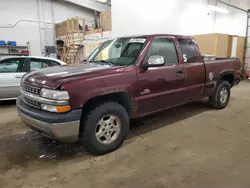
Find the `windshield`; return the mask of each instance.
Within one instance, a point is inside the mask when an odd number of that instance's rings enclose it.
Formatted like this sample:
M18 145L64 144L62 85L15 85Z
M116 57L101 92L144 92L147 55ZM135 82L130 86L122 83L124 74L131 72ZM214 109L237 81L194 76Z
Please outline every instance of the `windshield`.
M104 62L116 65L128 65L135 64L136 61L139 55L146 40L145 38L134 38L130 37L124 38L126 37L122 38L118 38L111 40L109 40L103 43L99 46L91 53L87 59L88 61L93 62L91 61L98 62Z

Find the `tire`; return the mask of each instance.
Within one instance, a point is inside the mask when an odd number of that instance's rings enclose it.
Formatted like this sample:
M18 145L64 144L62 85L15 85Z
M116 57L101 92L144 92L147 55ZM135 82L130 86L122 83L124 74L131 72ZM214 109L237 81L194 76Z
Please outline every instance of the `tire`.
M228 81L222 81L217 87L215 92L214 95L215 96L210 97L210 102L215 109L224 109L228 104L230 99L231 89L230 85Z
M106 102L101 104L89 112L83 122L84 129L82 129L83 133L82 132L83 138L83 142L88 152L99 155L111 152L115 150L121 146L125 139L129 131L129 117L127 112L124 107L117 103L113 102ZM111 133L109 132L114 131Z

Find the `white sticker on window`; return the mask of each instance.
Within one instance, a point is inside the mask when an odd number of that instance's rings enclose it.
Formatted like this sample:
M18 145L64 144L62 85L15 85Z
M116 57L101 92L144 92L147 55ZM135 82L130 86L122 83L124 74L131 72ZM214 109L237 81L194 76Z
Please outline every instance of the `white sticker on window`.
M184 63L185 62L187 62L187 59L186 54L183 54Z
M132 43L144 43L146 40L147 39L141 38L131 38L129 42Z

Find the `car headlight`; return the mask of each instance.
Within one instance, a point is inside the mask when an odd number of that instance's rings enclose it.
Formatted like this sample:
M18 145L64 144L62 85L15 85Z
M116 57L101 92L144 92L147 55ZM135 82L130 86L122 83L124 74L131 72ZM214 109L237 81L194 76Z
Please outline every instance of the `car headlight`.
M54 90L48 89L42 88L44 89L41 89L40 93L41 97L48 98L48 99L61 100L69 100L69 95L67 91Z

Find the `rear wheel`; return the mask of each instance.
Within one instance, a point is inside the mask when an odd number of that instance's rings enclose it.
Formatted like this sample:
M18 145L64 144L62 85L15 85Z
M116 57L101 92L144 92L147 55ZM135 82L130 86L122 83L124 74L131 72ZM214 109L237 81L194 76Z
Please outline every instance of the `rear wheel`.
M221 109L225 108L228 104L230 99L230 94L231 90L230 89L230 85L228 81L222 81L217 87L217 88L213 97L210 97L210 102L213 106L213 107L217 109Z
M120 147L120 146L124 141L128 133L129 129L129 117L127 112L124 107L117 103L113 102L107 102L98 106L89 113L83 122L84 126L83 133L83 137L84 141L83 142L87 150L92 153L97 154L104 154L115 150Z

